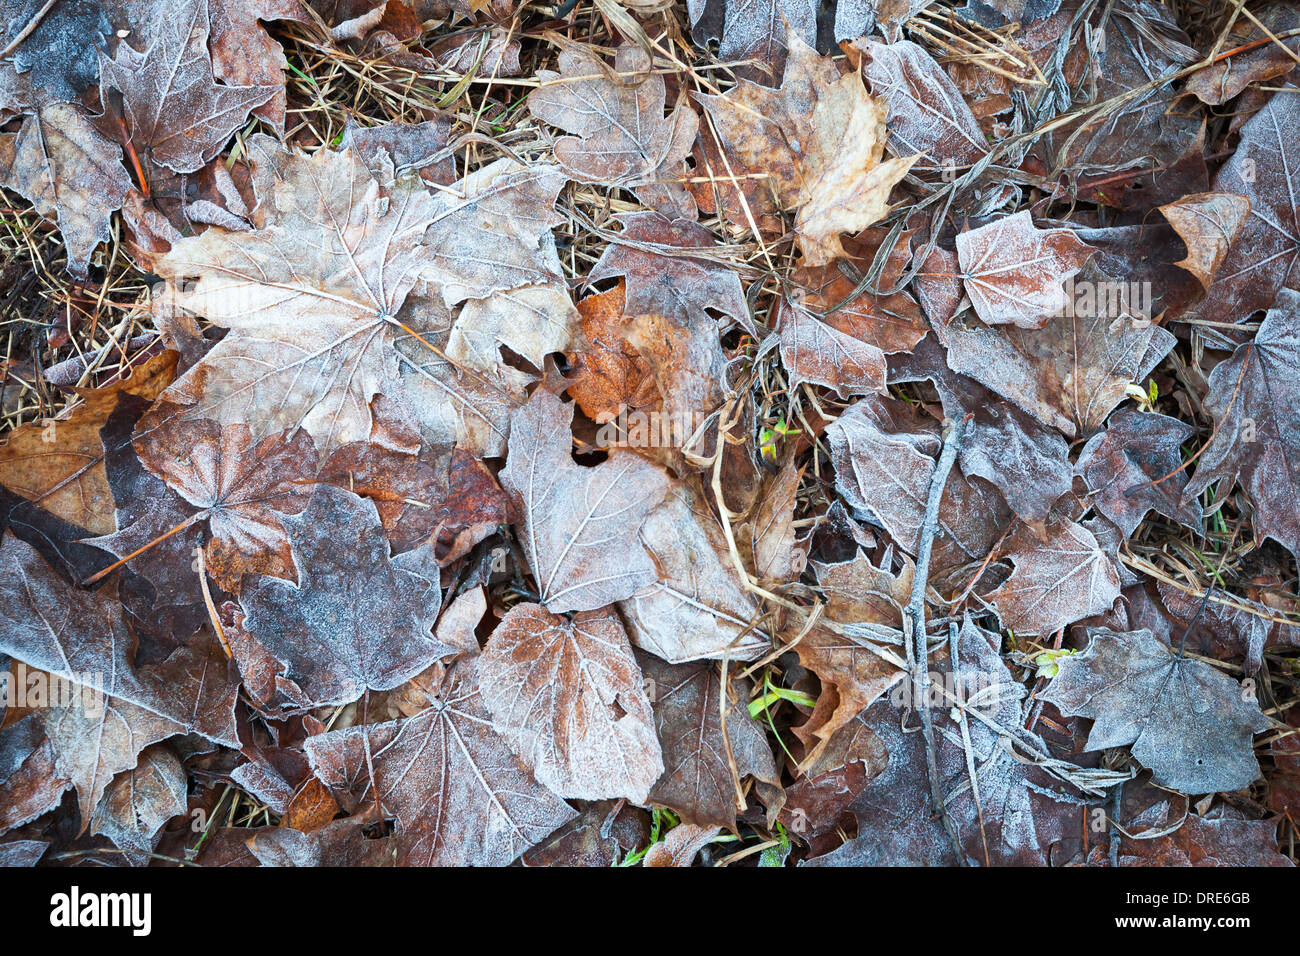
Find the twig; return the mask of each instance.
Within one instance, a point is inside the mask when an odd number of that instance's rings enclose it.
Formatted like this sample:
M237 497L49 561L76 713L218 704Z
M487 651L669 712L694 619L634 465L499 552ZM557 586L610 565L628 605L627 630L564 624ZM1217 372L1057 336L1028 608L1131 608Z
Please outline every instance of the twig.
M930 485L917 555L911 596L907 610L907 620L912 632L914 650L911 656L913 706L921 715L926 753L927 770L934 812L939 815L952 842L959 862L965 859L941 791L935 752L934 731L929 705L928 643L925 622L925 594L928 583L928 571L934 540L938 531L939 509L946 482L962 444L970 414L953 423L945 439Z

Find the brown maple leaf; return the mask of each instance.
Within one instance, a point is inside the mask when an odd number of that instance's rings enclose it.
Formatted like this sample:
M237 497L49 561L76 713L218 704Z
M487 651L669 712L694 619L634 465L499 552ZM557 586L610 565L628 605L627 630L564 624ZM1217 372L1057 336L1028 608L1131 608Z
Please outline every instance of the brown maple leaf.
M573 810L524 771L504 738L495 732L471 669L458 682L430 700L428 707L414 717L378 725L354 727L309 738L304 746L314 772L347 805L356 805L369 794L396 820L397 865L504 866L576 815ZM370 781L367 766L374 766L374 781Z
M180 173L196 171L214 157L254 109L263 105L280 91L279 85L229 86L216 83L209 49L209 0L188 0L179 8L149 24L144 49L136 50L128 41L120 44L113 59L102 61L101 82L105 94L114 90L122 96L125 133L134 148L151 161Z
M820 57L792 31L789 40L790 53L780 89L772 89L744 80L723 96L698 95L712 116L720 136L745 172L764 172L782 209L796 214L795 225L807 265L819 266L845 254L839 238L842 232L856 232L882 219L888 213L888 192L906 174L916 157L884 160L886 107L868 95L858 73L842 76L830 59Z
M516 604L499 623L478 661L482 699L493 715L493 729L504 736L536 780L561 796L592 800L618 796L642 804L664 768L650 708L626 633L615 611L582 611L567 621L537 604Z

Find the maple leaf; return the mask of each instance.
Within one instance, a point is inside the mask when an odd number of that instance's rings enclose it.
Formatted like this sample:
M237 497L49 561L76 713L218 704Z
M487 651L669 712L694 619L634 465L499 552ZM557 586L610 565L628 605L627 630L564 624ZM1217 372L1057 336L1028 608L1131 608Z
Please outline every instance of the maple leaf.
M1247 197L1228 193L1211 192L1186 196L1175 202L1162 205L1159 210L1177 231L1187 246L1187 256L1176 264L1195 275L1205 290L1209 289L1219 268L1228 252L1246 224L1251 208L1251 202Z
M1038 330L1008 326L991 327L962 312L949 321L936 320L936 332L946 348L949 368L977 381L1069 437L1093 434L1125 396L1132 381L1144 379L1174 346L1175 336L1151 322L1103 315L1104 309L1055 318Z
M94 249L110 238L110 217L121 206L133 183L121 165L121 148L97 131L82 109L74 104L47 104L25 119L17 135L0 135L0 184L26 197L41 215L58 223L67 249L68 268L74 275L85 278Z
M782 209L796 212L795 225L808 266L822 265L845 253L838 238L841 232L857 231L880 220L888 212L888 192L907 172L916 157L883 160L885 137L885 106L867 95L860 76L853 72L842 77L830 59L820 57L792 31L789 40L790 53L780 89L770 89L744 79L723 96L697 95L712 116L720 137L747 171L764 171Z
M620 604L634 644L672 663L727 656L730 660L750 660L761 656L771 644L763 634L750 626L759 614L757 604L737 578L721 528L698 494L685 484L675 484L661 503L641 524L640 541L653 560L655 579Z
M588 417L601 424L617 418L619 412L652 411L661 400L653 373L624 335L625 317L624 285L621 279L618 286L610 291L589 296L577 302L582 337L587 347L569 354L572 385L566 390Z
M1090 504L1120 527L1125 537L1131 536L1147 512L1153 510L1199 532L1203 523L1199 508L1180 501L1187 478L1181 467L1180 446L1196 432L1191 426L1163 415L1142 413L1132 409L1122 409L1111 416L1107 429L1092 437L1081 452L1075 470L1088 484Z
M1134 758L1152 771L1155 783L1189 794L1243 789L1260 775L1251 747L1252 737L1273 724L1232 679L1204 662L1188 659L1144 630L1118 633L1103 629L1089 629L1089 644L1085 652L1060 659L1058 673L1041 697L1067 713L1095 719L1087 744L1089 751L1131 745Z
M395 400L398 415L405 411L392 341L396 315L424 264L421 245L424 230L437 214L431 196L414 184L395 185L386 195L354 153L323 150L309 156L284 150L267 137L254 137L249 146L260 194L256 230L239 233L217 228L179 242L157 262L158 272L175 285L175 303L231 331L165 393L163 399L187 408L185 418L211 418L223 425L246 424L257 428L256 438L286 428L305 428L323 453L347 442L372 438L372 400L381 393ZM192 285L180 285L189 276L199 277ZM381 443L401 444L389 436Z
M670 217L695 220L695 204L679 181L698 129L698 116L682 101L664 118L665 84L661 75L649 71L650 59L638 46L626 45L618 49L613 68L617 75L611 76L605 63L584 47L565 46L559 54L560 72L545 70L537 74L541 85L528 95L528 109L537 119L576 135L559 139L554 146L555 158L570 177L581 182L608 184L632 189L645 205Z
M650 708L624 627L613 611L583 611L567 621L534 604L517 604L502 618L478 661L482 699L493 715L493 728L505 737L532 775L556 794L581 799L623 798L642 804L664 768Z
M1071 229L1041 230L1034 226L1030 212L1024 211L957 235L956 245L964 286L980 318L988 325L1013 324L1025 328L1040 328L1052 318L1064 312L1071 301L1064 287L1065 281L1077 274L1095 250L1077 238Z
M216 84L208 48L209 26L208 0L189 0L180 8L150 24L146 49L137 50L125 41L119 45L114 59L101 62L101 84L104 91L116 91L122 95L127 136L134 147L156 163L181 173L197 171L218 153L233 132L245 123L250 112L270 100L278 92L275 86L229 86Z
M1239 146L1213 179L1213 191L1244 196L1250 201L1250 215L1221 264L1204 300L1192 311L1196 318L1213 322L1238 322L1257 311L1271 307L1281 288L1300 291L1300 273L1295 266L1300 257L1300 216L1295 198L1300 189L1294 178L1300 165L1300 106L1294 94L1277 93L1241 127Z
M523 866L580 867L608 867L616 864L630 852L649 842L650 831L647 813L620 801L598 801L585 808L578 817L563 826L522 856L520 861Z
M728 682L724 740L722 706L718 698L723 686L715 665L703 662L674 665L643 654L637 656L650 687L656 730L663 754L664 772L650 793L649 801L672 808L689 824L734 828L737 809L737 785L732 768L741 781L750 774L759 782L777 785L777 776L771 750L760 724L747 714L748 681L733 679Z
M1231 357L1217 365L1209 377L1210 392L1204 404L1216 422L1212 437L1203 451L1195 474L1184 489L1183 502L1190 504L1214 481L1240 482L1255 505L1255 520L1259 535L1275 539L1294 554L1300 555L1300 510L1296 505L1300 491L1300 413L1295 390L1300 378L1300 293L1281 289L1251 342L1238 347Z
M388 723L331 732L308 738L304 746L314 773L332 790L346 795L355 791L354 800L372 789L381 806L396 820L397 865L446 866L504 866L576 815L571 808L525 772L503 738L495 732L472 671L416 716ZM373 784L368 778L367 765L374 766Z
M667 493L668 479L661 470L633 453L614 449L606 461L590 469L577 464L570 456L573 407L562 403L558 397L540 389L512 417L509 457L499 479L521 517L521 542L542 603L551 611L593 610L628 597L655 578L654 564L635 536L644 518Z
M429 545L393 557L373 503L337 488L319 486L302 514L280 518L290 537L298 584L265 575L244 586L240 596L246 631L287 666L285 671L318 705L349 703L368 690L390 690L452 652L430 634L441 602L438 573Z
M495 293L486 298L467 301L451 329L446 348L447 358L459 365L477 370L509 387L510 380L517 377L517 371L503 362L499 348L503 345L541 369L546 354L565 351L573 340L578 314L567 291L553 285L534 285Z
M209 419L185 423L164 411L151 411L137 426L136 447L142 464L200 511L194 518L206 518L212 539L207 546L211 557L221 550L239 555L238 570L229 577L218 575L219 581L236 585L242 571L293 577L288 537L281 523L281 516L300 512L308 502L310 482L316 467L316 451L306 433L280 433L254 441L248 425L222 426Z
M132 858L143 863L154 850L162 827L172 818L187 811L187 776L177 756L167 744L154 744L140 754L138 764L117 776L107 788L91 820L91 832L105 836Z
M1002 552L1010 557L1016 567L1010 578L987 598L996 608L1003 624L1019 635L1047 635L1082 618L1109 610L1120 595L1120 577L1114 562L1087 528L1075 522L1061 521L1047 526L1047 537L1041 541L1025 527L1019 528L1008 537Z
M930 166L962 166L977 162L987 151L986 141L976 119L955 84L922 47L905 39L887 44L866 36L853 41L849 56L865 61L861 66L873 93L887 101L889 126L895 152L901 154L921 154Z
M397 171L416 170L425 183L449 185L457 179L455 158L449 154L443 158L431 159L447 151L454 125L453 119L445 115L439 115L432 119L417 123L388 122L378 126L362 127L351 121L345 131L341 146L355 150L363 156L372 174L378 178L384 175L386 162L390 161Z
M735 270L715 260L719 255L712 233L696 223L670 219L651 211L619 215L623 230L611 241L589 273L590 282L621 276L626 279L624 313L631 316L656 315L667 317L683 328L698 326L700 314L709 309L723 313L755 335L740 280Z

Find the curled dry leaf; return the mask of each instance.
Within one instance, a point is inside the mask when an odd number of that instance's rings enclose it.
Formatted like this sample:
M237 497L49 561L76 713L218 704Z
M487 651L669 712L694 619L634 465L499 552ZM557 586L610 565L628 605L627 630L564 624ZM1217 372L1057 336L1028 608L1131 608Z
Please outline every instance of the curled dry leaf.
M577 464L570 455L573 408L540 388L512 418L510 454L500 480L521 518L521 542L542 603L553 612L596 609L624 599L655 579L655 566L635 535L645 518L668 491L668 478L660 469L632 453L615 449L608 460L590 469Z
M664 769L650 707L624 627L614 611L584 611L565 621L538 604L516 604L501 620L479 659L481 697L493 715L493 728L505 737L524 765L540 783L562 796L590 800L618 797L642 804Z
M178 758L168 744L155 744L141 753L137 765L114 778L96 808L91 823L91 832L105 836L130 855L146 858L155 848L161 829L170 819L187 812L187 776Z
M698 96L711 114L720 136L746 173L764 172L783 210L796 213L795 225L807 265L818 267L844 254L839 234L858 231L885 217L890 189L906 174L916 157L883 160L886 132L884 103L870 98L857 72L841 77L835 66L790 31L790 53L780 89L772 89L744 80L724 96Z
M1250 694L1244 693L1238 683L1209 664L1186 658L1145 630L1122 633L1093 628L1086 651L1059 659L1059 672L1042 696L1066 713L1095 719L1086 745L1090 751L1131 745L1134 758L1153 771L1153 781L1165 787L1194 794L1243 789L1259 776L1259 766L1251 748L1252 737L1272 725Z
M1187 256L1176 264L1195 275L1205 289L1209 289L1220 266L1232 245L1245 226L1251 210L1251 201L1245 196L1228 193L1212 192L1186 196L1179 200L1159 207L1161 212L1174 228L1187 246Z

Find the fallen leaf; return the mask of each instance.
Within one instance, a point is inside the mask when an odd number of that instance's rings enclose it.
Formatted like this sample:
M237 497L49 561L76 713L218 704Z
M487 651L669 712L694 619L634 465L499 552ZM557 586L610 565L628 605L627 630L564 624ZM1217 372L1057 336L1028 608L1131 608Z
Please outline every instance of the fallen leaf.
M503 735L526 767L540 783L562 796L591 800L617 797L644 804L651 788L664 770L650 707L624 627L614 612L584 611L565 621L538 604L515 604L498 625L478 661L482 699L492 713L494 730Z
M510 454L500 480L521 518L521 542L542 603L552 612L596 609L628 597L655 578L654 564L636 538L637 529L668 489L668 478L658 468L633 453L613 450L608 461L587 469L570 458L572 407L540 389L512 418Z
M1118 634L1104 629L1089 629L1089 645L1082 654L1060 658L1058 673L1041 697L1067 713L1095 719L1087 744L1089 751L1131 745L1134 758L1153 771L1153 780L1161 786L1192 794L1243 789L1260 775L1251 745L1253 736L1272 725L1236 682L1207 663L1183 657L1146 630Z

